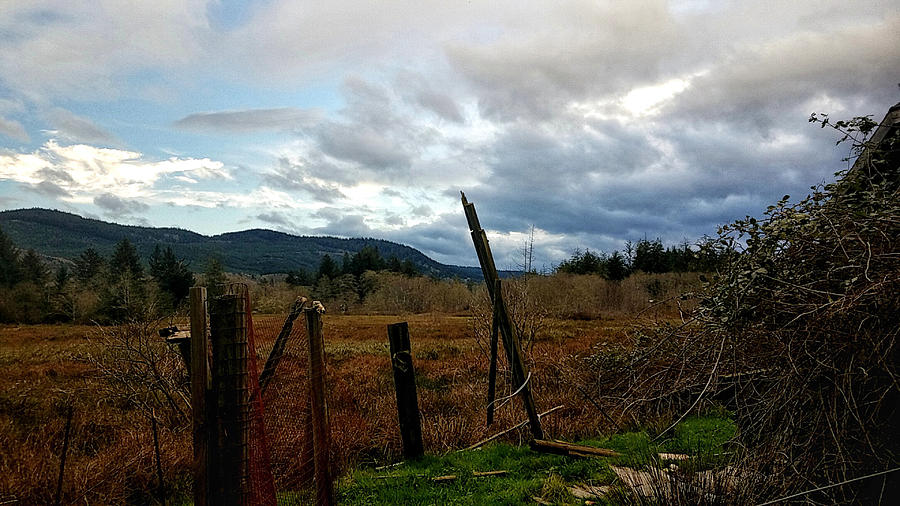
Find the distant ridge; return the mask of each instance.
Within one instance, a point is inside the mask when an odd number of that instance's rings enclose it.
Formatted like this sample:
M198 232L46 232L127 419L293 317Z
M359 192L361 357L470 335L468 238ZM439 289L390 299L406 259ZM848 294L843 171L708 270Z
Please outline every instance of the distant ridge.
M456 277L481 280L482 276L479 268L448 265L437 262L412 247L381 239L367 238L353 238L347 239L323 236L300 236L264 229L254 229L209 236L178 228L163 228L123 225L82 217L68 212L37 208L0 211L0 227L20 248L33 249L46 256L72 260L90 246L104 255L109 255L117 242L126 237L134 244L145 261L157 244L171 246L178 257L186 259L193 271L202 271L211 255L219 258L227 271L251 274L284 273L296 269L316 270L325 253L340 262L345 253L353 254L366 246L375 246L385 259L395 256L401 260L410 260L423 274L440 277Z

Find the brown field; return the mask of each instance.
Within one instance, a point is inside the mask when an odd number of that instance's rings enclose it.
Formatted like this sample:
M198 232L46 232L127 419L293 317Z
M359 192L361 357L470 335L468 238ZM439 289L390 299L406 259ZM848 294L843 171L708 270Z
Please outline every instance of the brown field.
M75 406L63 488L63 503L95 504L146 503L154 501L156 474L152 434L147 415L107 394L111 388L86 359L96 346L97 327L70 325L5 326L0 326L0 444L0 502L18 500L20 504L52 503L55 493L68 404ZM388 462L401 453L385 326L398 321L409 321L426 451L437 454L468 445L524 419L524 413L516 399L497 410L495 425L488 430L484 421L488 361L482 344L474 337L473 320L469 317L425 314L410 316L324 316L329 384L329 405L337 465L342 469L355 464ZM602 416L566 381L581 356L590 354L596 344L621 339L628 327L626 319L566 320L547 319L530 353L537 407L543 411L559 404L567 407L545 418L545 431L553 437L575 437L595 434L606 429ZM165 484L170 497L188 492L190 485L191 434L187 420L160 421L160 443ZM258 330L280 325L279 316L256 316ZM510 392L502 361L497 397ZM506 440L519 443L524 433L511 432ZM256 343L265 350L267 343Z

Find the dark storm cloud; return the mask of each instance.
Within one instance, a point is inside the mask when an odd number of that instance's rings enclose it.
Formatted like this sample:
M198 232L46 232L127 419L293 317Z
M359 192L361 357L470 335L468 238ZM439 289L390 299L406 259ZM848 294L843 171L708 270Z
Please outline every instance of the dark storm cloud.
M174 126L184 129L205 132L222 132L237 133L272 130L290 130L308 127L316 122L321 114L316 111L286 107L286 108L239 110L229 111L205 112L191 114L175 122Z
M94 198L92 203L105 210L107 215L117 217L135 214L145 212L150 209L148 205L135 200L124 199L110 193L104 193Z

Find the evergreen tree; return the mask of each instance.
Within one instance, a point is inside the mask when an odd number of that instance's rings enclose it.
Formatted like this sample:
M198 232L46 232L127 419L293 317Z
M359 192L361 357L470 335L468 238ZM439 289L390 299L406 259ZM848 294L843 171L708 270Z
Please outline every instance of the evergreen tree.
M327 254L322 257L316 276L317 281L324 276L326 276L330 279L334 278L339 274L337 265L334 260Z
M22 280L22 269L20 261L20 255L18 250L10 238L0 228L0 286L10 287Z
M163 249L157 243L149 260L150 273L165 298L165 304L168 309L174 310L187 298L190 288L194 283L194 276L187 267L184 260L177 259L170 245Z
M113 277L118 277L127 272L136 280L142 279L144 275L143 267L141 263L139 255L135 247L127 238L123 238L116 246L109 264L110 270L109 274Z
M40 256L35 250L29 249L23 257L21 261L21 266L24 280L33 283L38 287L43 288L46 283L48 275L48 270Z
M399 272L404 275L408 277L413 277L418 276L421 274L419 270L413 263L411 260L407 259L402 262L401 267Z
M367 271L377 271L382 270L385 266L384 260L381 257L377 248L372 246L365 246L352 257L350 264L350 273L358 277Z
M286 283L292 286L307 286L313 284L314 280L311 279L309 272L302 268L295 271L289 271L285 280Z
M615 281L619 281L625 279L629 273L623 256L617 251L616 251L606 260L606 269L607 279Z
M97 278L102 271L105 264L104 258L93 248L89 247L84 251L74 260L75 264L75 275L78 280L83 283L89 283Z
M227 282L222 264L218 259L213 257L209 259L204 274L204 283L207 289L207 298L212 299L221 295L224 290L224 286Z
M55 276L54 283L54 287L57 292L60 292L64 290L68 284L71 277L68 267L65 265L61 265L58 269Z
M146 316L146 294L143 282L144 271L139 256L135 247L127 238L123 238L117 245L110 260L106 278L107 283L101 296L101 311L110 321L119 322L132 318Z

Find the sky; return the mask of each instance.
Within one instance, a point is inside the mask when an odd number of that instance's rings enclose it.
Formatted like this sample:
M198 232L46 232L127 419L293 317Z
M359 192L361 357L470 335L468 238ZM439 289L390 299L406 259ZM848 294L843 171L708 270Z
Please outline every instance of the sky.
M871 114L877 121L900 97L900 4L895 1L551 1L430 1L162 0L142 1L0 0L0 209L45 207L124 224L179 227L209 235L263 227L295 234L382 238L410 245L443 263L477 265L459 199L461 189L474 202L500 268L516 268L533 226L534 267L550 268L578 248L612 252L629 240L661 238L665 244L692 242L737 218L757 216L786 193L799 198L846 166L847 146L836 146L837 134L807 122L813 111L839 119Z

